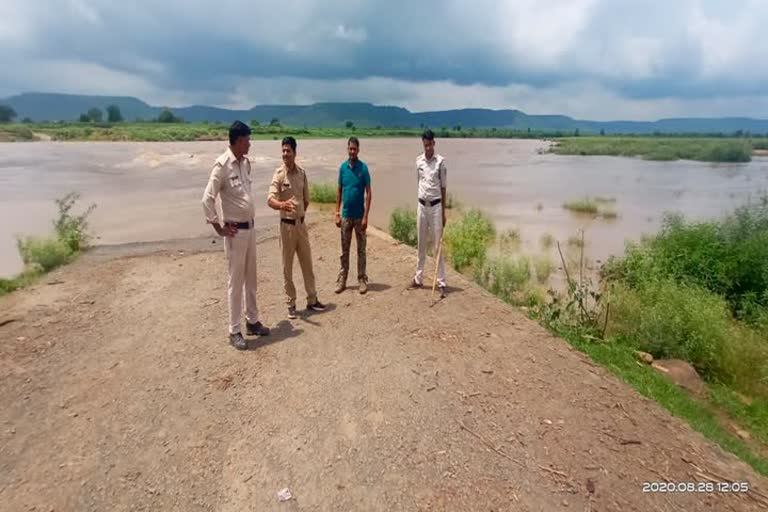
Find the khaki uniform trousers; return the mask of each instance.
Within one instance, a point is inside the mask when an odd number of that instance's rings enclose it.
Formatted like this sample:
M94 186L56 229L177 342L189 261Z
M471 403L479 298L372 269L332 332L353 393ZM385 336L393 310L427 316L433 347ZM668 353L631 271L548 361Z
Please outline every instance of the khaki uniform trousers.
M284 285L288 306L296 306L297 293L293 280L293 269L294 257L298 256L299 263L302 272L307 299L307 304L314 304L317 300L317 296L308 231L306 224L297 219L295 225L280 221L280 236L284 277Z
M225 252L228 262L228 300L230 323L229 329L231 334L241 332L241 319L244 290L246 299L246 318L249 323L254 324L259 321L257 303L257 245L255 229L241 229L232 237L225 237Z

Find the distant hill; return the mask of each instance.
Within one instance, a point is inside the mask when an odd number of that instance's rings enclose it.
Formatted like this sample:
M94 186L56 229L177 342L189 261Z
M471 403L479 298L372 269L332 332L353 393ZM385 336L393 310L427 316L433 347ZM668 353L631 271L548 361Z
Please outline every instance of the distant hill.
M650 134L655 132L664 133L716 133L731 134L739 130L756 134L768 134L768 120L745 118L688 118L666 119L651 122L637 121L609 121L605 122L578 120L563 115L529 115L518 110L467 109L427 112L413 112L397 106L379 106L368 103L317 103L310 105L260 105L247 110L232 110L207 106L193 106L170 109L178 116L189 122L211 121L228 123L238 119L248 122L256 120L264 124L276 117L285 126L339 127L350 121L360 127L398 127L409 128L427 126L436 128L460 126L464 129L475 128L497 128L572 132L578 129L583 134L604 132L609 134L618 133ZM10 105L18 114L18 120L28 118L34 121L73 121L94 106L105 110L108 105L116 104L127 121L156 119L164 107L150 105L134 97L87 96L46 93L26 93L0 100L0 104Z

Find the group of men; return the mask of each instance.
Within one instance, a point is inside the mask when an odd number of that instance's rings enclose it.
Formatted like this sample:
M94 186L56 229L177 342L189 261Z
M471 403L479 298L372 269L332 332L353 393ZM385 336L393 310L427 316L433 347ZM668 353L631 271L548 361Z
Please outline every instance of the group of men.
M254 203L250 162L247 156L250 146L251 128L236 120L229 129L229 147L214 163L202 200L206 220L223 239L228 268L229 341L236 349L244 350L248 347L241 328L242 301L245 295L246 335L267 336L271 331L260 322L257 301L257 240L254 228ZM297 294L293 279L293 263L297 255L304 281L308 311L324 311L327 307L318 300L306 215L309 204L309 186L306 171L296 163L297 141L291 136L282 139L282 165L275 170L267 197L267 206L280 212L280 237L284 283L289 319L295 319ZM360 142L355 136L347 141L348 159L339 167L334 221L341 233L341 249L340 266L335 292L342 293L346 288L349 269L351 239L354 231L357 245L357 274L360 294L368 292L366 248L366 234L372 198L371 178L367 165L359 159ZM431 236L436 248L441 241L446 218L445 214L447 173L444 158L435 153L434 132L427 130L421 135L424 151L416 160L418 203L417 211L418 255L416 272L409 285L410 289L422 287L427 247ZM446 281L443 254L439 250L437 284L441 296L445 296ZM220 199L222 219L217 213L216 199Z

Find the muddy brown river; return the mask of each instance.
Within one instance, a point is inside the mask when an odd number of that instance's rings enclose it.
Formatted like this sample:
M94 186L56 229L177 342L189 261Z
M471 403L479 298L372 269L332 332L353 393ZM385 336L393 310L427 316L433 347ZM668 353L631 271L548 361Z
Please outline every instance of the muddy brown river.
M445 156L448 167L448 188L464 205L482 208L493 217L500 229L515 228L521 233L524 253L541 254L540 238L547 233L563 242L584 229L588 257L597 261L622 251L626 240L635 240L657 229L664 211L677 211L696 219L716 217L768 189L768 158L758 156L749 164L711 164L686 161L650 162L632 158L561 156L539 153L545 142L525 140L450 139L437 141L437 150ZM99 245L195 237L213 232L205 223L200 201L213 159L226 148L223 142L161 143L0 143L0 276L12 276L23 268L14 243L16 234L42 235L49 231L55 214L54 199L74 190L82 194L81 205L97 203L90 225ZM361 158L370 165L373 190L372 224L386 229L392 208L416 204L416 187L413 161L422 149L419 138L361 140ZM298 161L307 169L310 181L334 181L339 164L347 157L345 140L299 140ZM258 201L257 222L274 223L277 214L266 207L266 193L273 169L281 163L279 141L253 141L250 153ZM578 216L562 208L562 203L590 195L615 199L608 207L619 215L615 220Z

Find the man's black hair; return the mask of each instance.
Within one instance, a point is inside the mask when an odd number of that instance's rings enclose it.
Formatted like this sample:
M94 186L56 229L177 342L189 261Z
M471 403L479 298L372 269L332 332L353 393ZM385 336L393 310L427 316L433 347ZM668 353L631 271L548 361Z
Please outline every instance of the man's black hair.
M359 148L360 146L358 138L354 136L351 136L348 141L348 145L350 144L354 144L355 146Z
M296 151L297 143L295 138L291 136L288 136L282 139L282 145L289 145L292 149L295 154Z
M249 126L244 123L240 121L235 121L231 126L229 130L229 139L230 145L234 145L239 137L249 136L252 132Z
M432 141L435 137L434 133L431 129L427 129L423 132L422 136L422 140L428 140Z

